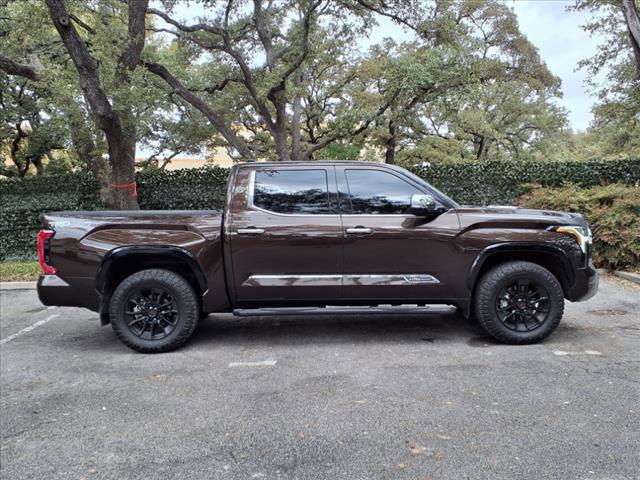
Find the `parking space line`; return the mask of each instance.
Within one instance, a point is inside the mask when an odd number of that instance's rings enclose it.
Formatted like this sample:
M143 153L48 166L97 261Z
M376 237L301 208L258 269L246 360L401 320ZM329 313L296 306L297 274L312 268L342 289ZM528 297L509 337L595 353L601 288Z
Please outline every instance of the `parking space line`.
M272 359L268 359L263 361L249 362L231 362L227 365L231 368L236 367L250 367L269 366L273 366L278 362Z
M38 327L47 323L57 317L59 317L59 314L54 314L49 316L44 319L40 320L29 326L24 328L16 333L9 336L4 339L0 340L0 345L7 343L22 335L31 331Z

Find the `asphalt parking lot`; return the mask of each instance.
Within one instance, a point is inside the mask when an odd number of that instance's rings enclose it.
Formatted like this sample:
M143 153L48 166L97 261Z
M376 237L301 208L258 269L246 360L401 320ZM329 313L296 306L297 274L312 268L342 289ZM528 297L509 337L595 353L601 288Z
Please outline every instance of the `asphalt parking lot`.
M0 471L2 479L168 479L584 479L640 479L640 288L629 283L610 280L603 282L598 296L583 304L569 304L559 330L543 344L523 347L499 346L485 336L478 326L454 313L421 316L239 318L215 314L203 321L191 342L177 352L159 355L136 354L122 345L108 327L100 328L97 315L82 309L42 307L33 290L0 292L1 430Z

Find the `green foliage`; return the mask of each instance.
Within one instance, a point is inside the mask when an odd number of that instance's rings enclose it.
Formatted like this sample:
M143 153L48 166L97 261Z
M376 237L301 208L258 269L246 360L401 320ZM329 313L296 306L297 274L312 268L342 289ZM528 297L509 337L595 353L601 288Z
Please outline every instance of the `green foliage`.
M579 62L578 67L587 71L589 75L586 82L592 93L596 95L598 100L593 109L594 118L589 133L591 148L597 149L601 158L630 158L638 155L640 151L640 87L640 71L637 70L629 27L620 1L584 0L577 0L568 10L589 12L593 15L582 27L585 32L603 38L594 55ZM636 11L640 11L640 3L636 0Z
M640 159L628 160L558 161L539 162L523 161L504 161L441 163L426 167L416 166L408 168L460 203L480 205L495 204L510 204L526 192L529 184L535 183L550 187L558 187L566 183L573 183L583 188L603 184L614 183L635 184L640 182Z
M567 185L562 188L536 188L518 200L519 204L528 207L579 212L585 216L593 232L594 240L594 262L597 266L609 269L637 269L640 265L640 187L626 186L617 184L582 189L575 185Z
M361 147L360 145L345 143L332 143L320 151L316 158L320 159L341 160L357 160L361 151Z
M40 214L53 211L72 210L92 210L100 207L99 199L98 184L90 174L84 172L67 175L36 177L16 178L0 181L0 196L2 200L0 207L0 260L12 259L31 258L35 257L35 236L41 225L39 218Z
M382 117L376 120L377 127L367 141L379 149L386 149L386 159L392 158L395 149L397 161L445 161L501 159L531 160L552 158L561 159L557 151L565 132L566 112L554 104L553 98L560 96L560 81L547 67L535 48L520 30L514 11L503 2L482 1L442 2L430 20L425 21L421 30L422 42L396 45L389 41L372 49L369 60L372 77L385 80L378 84L382 92L399 92ZM437 6L438 2L422 2Z
M140 172L137 177L140 209L200 209L223 208L226 192L228 169L213 166L194 169L184 169L171 171L151 170Z
M442 163L427 167L411 167L410 169L462 204L509 204L528 191L529 184L535 183L550 187L560 187L568 181L580 187L614 183L632 185L640 183L640 160L631 160L574 162L476 162ZM2 199L0 225L0 259L34 258L35 253L35 235L41 226L39 215L46 212L65 210L92 210L101 208L98 183L89 173L0 180L0 195ZM225 199L228 170L220 167L204 167L199 169L187 169L171 171L147 170L139 172L137 176L140 208L145 209L209 209L222 208Z

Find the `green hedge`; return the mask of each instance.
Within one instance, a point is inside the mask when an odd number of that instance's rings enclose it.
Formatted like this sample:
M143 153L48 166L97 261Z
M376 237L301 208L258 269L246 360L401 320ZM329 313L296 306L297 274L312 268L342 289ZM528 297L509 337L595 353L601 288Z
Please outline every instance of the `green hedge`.
M140 209L199 209L222 208L226 194L228 169L217 167L206 167L195 169L186 169L170 171L149 171L141 172L137 175L139 198Z
M537 184L547 187L555 187L570 183L583 188L611 183L636 184L640 183L640 158L631 160L594 160L590 161L506 162L497 161L487 162L464 162L439 164L428 167L409 167L412 172L425 179L461 204L478 205L506 205L511 204L528 190L528 185Z
M630 160L571 162L467 162L438 164L427 167L411 167L410 169L462 204L511 204L528 190L528 185L534 183L549 187L556 187L568 183L583 187L613 183L640 184L640 159ZM69 175L0 180L0 260L33 258L35 253L35 235L40 226L39 213L57 210L89 210L101 208L97 182L87 173L76 173ZM139 205L143 209L205 209L223 207L228 169L216 167L205 168L170 171L143 171L138 174Z
M31 177L20 179L10 179L0 181L0 260L9 259L27 259L35 257L35 235L41 227L39 215L50 211L63 210L89 210L100 208L98 184L90 174L83 173L61 176Z

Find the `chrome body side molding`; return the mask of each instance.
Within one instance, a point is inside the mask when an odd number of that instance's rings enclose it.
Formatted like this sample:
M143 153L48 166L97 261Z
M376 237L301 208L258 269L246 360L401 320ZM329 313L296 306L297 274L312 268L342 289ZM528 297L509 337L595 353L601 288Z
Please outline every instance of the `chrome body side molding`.
M326 275L251 275L242 283L241 287L271 287L294 286L340 286L342 282L342 276L338 274L330 274Z
M430 285L440 283L438 279L429 274L349 274L345 275L335 274L301 275L266 275L258 274L249 276L242 284L241 287L271 287L294 286L339 286L343 285L352 286L385 286L389 285L398 286L421 285Z
M427 274L349 274L343 276L343 285L352 286L360 286L392 285L399 286L439 284L440 283L434 276Z

